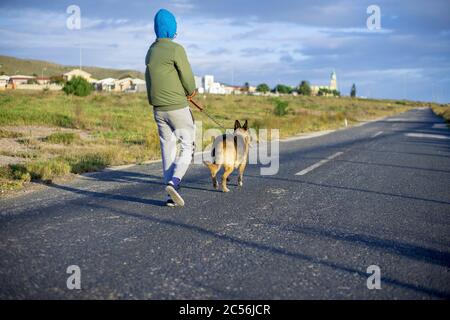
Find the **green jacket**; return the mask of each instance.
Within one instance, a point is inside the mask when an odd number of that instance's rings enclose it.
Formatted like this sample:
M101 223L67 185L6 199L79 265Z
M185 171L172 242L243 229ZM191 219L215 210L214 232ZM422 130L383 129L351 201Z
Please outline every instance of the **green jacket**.
M192 70L183 47L168 38L158 38L150 47L145 58L146 70L145 74L148 98L149 102L156 110L166 111L184 108L188 105L187 96L192 94L196 89L194 77Z

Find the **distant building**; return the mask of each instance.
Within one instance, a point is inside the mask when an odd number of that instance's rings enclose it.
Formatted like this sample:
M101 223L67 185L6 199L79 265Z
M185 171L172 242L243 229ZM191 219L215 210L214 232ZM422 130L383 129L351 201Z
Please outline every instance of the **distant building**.
M50 78L48 77L36 77L36 80L38 84L42 85L46 85L50 84Z
M214 87L214 76L212 75L205 75L202 82L204 90L207 93L211 93L210 91L211 87Z
M70 81L72 78L77 76L85 79L89 82L92 83L96 83L97 81L96 79L92 78L91 74L87 72L80 69L74 69L64 74L63 75L63 76L66 81Z
M195 84L196 88L198 89L203 88L202 77L196 76L194 76Z
M330 89L334 90L338 90L337 79L335 71L334 70L331 74L330 85Z
M194 76L196 88L199 94L205 94L203 93L214 94L221 94L225 95L232 94L240 94L244 93L251 94L256 94L256 87L252 86L245 87L230 85L225 84L214 81L214 75L206 75L202 77L198 76Z
M96 82L96 90L101 91L105 91L109 92L114 90L115 86L115 83L117 80L113 78L104 78L106 79L102 79Z
M224 86L225 94L240 94L242 93L241 89L243 89L239 86L227 85L222 85Z
M2 90L6 89L9 82L10 77L6 75L0 75L0 90Z
M321 86L315 85L311 86L311 94L315 96L318 95L320 89L337 90L338 90L337 76L336 75L335 71L333 71L330 76L330 84L327 86Z
M115 81L115 86L114 91L119 91L121 92L129 90L132 86L132 78L130 77L125 77L127 78L120 79Z
M136 78L135 78L133 79L132 80L132 84L129 90L129 91L134 92L146 92L146 84L145 80L140 79Z
M96 90L100 91L113 92L146 92L146 81L138 78L127 77L122 79L107 78L96 81Z
M33 76L19 75L9 76L9 84L13 85L12 86L12 88L16 88L19 85L26 84L31 80L36 78Z

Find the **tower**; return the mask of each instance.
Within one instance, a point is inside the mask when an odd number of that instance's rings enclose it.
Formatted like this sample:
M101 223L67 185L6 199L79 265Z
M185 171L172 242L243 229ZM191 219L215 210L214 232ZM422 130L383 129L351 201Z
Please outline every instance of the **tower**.
M210 88L213 86L214 80L214 76L210 75L205 75L203 78L203 85L205 92L209 92Z
M337 79L335 71L333 70L332 74L331 72L330 81L330 89L335 90L339 89L338 88L337 83Z

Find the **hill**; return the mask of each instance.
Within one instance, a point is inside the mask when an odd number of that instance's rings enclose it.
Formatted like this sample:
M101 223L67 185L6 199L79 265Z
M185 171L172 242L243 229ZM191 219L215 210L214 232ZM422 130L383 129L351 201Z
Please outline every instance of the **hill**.
M78 66L67 66L49 62L40 60L20 59L8 56L0 55L0 74L13 75L17 74L24 75L31 75L35 74L41 76L43 68L47 68L44 71L44 76L60 75L73 69L78 68ZM144 79L143 73L135 70L124 70L104 68L86 66L81 69L90 73L91 73L94 78L101 79L109 77L116 78L121 78L122 76L129 75L134 78Z

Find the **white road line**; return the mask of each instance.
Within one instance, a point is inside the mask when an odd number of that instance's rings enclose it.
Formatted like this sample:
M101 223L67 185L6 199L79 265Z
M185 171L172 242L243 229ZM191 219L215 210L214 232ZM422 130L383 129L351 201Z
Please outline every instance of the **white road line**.
M373 135L372 134L372 138L374 138L382 134L383 132L384 131L380 131L378 132Z
M433 128L440 129L446 129L448 128L447 124L443 123L437 123L439 124L435 124L431 127Z
M432 134L416 133L406 133L405 135L409 137L425 138L438 139L443 139L445 140L450 139L450 137L445 135Z
M335 158L343 154L343 152L338 152L316 163L305 169L301 171L296 173L295 175L304 175L317 168Z

